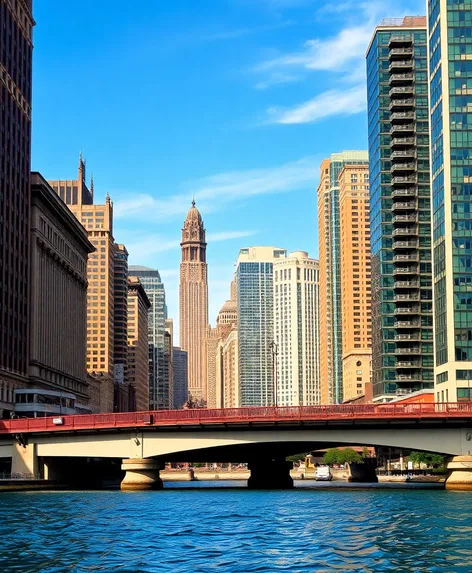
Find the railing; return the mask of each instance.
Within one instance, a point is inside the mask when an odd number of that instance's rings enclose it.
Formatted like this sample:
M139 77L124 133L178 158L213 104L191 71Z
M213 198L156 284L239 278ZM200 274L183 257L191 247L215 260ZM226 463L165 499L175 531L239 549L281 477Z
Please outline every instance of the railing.
M0 481L15 481L19 480L23 481L32 480L37 480L41 479L40 474L26 473L0 473Z
M472 403L417 404L384 403L380 404L336 405L290 407L257 407L226 409L199 409L105 414L65 416L61 417L25 418L4 421L0 421L0 434L15 434L41 432L58 432L97 429L132 428L156 426L175 426L262 422L308 421L346 419L379 419L453 416L462 417L466 414L472 416ZM420 349L404 349L413 353Z

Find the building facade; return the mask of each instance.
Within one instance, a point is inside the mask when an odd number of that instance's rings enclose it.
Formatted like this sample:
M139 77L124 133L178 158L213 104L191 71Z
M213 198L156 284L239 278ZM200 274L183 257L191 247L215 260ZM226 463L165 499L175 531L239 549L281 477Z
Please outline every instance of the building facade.
M173 353L174 334L173 329L173 321L171 318L167 318L165 322L164 366L165 366L164 378L166 382L168 390L168 398L164 409L173 409L174 405L173 401L174 397L174 376Z
M114 412L121 412L129 411L129 387L127 377L128 326L127 302L128 300L128 251L124 245L115 243L114 246L114 385Z
M278 248L261 246L241 249L236 263L238 338L239 401L241 407L254 406L269 406L275 404L276 393L274 385L274 361L273 350L274 340L273 267L275 262L286 257L286 251Z
M321 322L320 326L321 334L320 344L321 382L321 397L322 403L341 403L343 399L342 322L341 271L339 188L339 176L345 164L356 165L368 164L368 155L366 151L346 151L333 154L327 159L322 162L320 172L320 183L318 189L318 208L320 267L320 308Z
M426 19L422 17L406 17L402 19L384 20L375 31L367 53L370 184L372 315L372 360L374 400L388 400L398 395L433 387L433 376L431 230L427 42Z
M149 370L150 404L151 410L168 409L170 403L169 399L170 383L168 376L168 367L165 356L165 324L167 317L165 287L162 281L158 270L142 266L129 265L129 273L139 278L151 303L151 308L149 312L148 334L149 350Z
M182 409L188 398L187 365L187 353L178 347L173 347L174 382L174 398L173 405L174 409Z
M129 384L135 389L136 411L146 411L150 409L149 391L148 338L148 314L151 304L141 283L138 277L130 276L128 278L128 372Z
M369 170L367 164L355 165L346 164L339 175L340 238L342 321L343 329L342 352L343 370L343 401L351 400L365 393L365 385L371 383L371 337L372 333L371 314L370 238L369 203Z
M72 392L76 396L78 405L87 405L89 400L86 365L87 275L87 258L94 250L86 231L39 173L31 173L30 274L31 278L29 330L30 334L29 383L35 388L47 388L53 390Z
M321 402L319 347L319 262L308 257L308 253L301 251L291 253L288 257L274 261L274 335L273 356L276 375L275 385L276 391L276 405L285 406L296 406L315 405Z
M222 369L223 405L224 408L237 408L241 406L239 376L239 352L238 331L237 327L232 329L228 336L225 340L220 342L221 347Z
M31 133L32 55L33 46L32 41L34 21L32 15L32 0L14 3L6 0L0 0L0 113L0 313L0 411L10 412L14 388L26 386L29 363L28 319L29 289L28 280L29 256Z
M94 188L93 179L89 188L86 182L86 164L80 156L77 180L53 180L48 182L51 186L87 230L89 239L96 249L88 259L87 273L89 285L87 295L87 370L100 380L103 392L101 394L101 407L103 412L112 412L114 407L114 290L115 248L113 234L113 205L108 195L104 205L93 205Z
M472 4L468 2L454 2L443 0L428 0L428 20L431 130L432 138L431 155L432 177L433 225L433 273L435 329L435 400L442 402L471 401L472 357L472 149L472 41Z
M182 252L182 259L180 267L180 347L188 353L188 388L189 394L194 400L207 402L207 360L206 341L208 325L208 277L207 272L205 231L202 218L193 201L184 223L181 246Z

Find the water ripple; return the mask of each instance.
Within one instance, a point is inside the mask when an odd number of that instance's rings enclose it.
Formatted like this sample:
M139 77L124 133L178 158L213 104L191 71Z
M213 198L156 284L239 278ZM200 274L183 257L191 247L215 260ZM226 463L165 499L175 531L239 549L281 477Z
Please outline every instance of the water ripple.
M403 490L297 490L285 492L253 492L242 489L192 489L126 494L115 492L58 492L1 494L2 519L0 523L0 572L5 573L168 573L206 573L217 569L219 573L319 573L328 572L469 573L472 569L472 507L470 494L441 491Z

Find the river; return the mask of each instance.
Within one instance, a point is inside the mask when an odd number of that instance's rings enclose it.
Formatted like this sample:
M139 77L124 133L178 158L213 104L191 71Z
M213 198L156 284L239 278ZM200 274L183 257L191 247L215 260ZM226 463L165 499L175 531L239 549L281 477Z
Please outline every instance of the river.
M83 492L29 492L0 494L0 573L113 573L207 573L216 570L220 573L323 572L419 572L470 573L472 569L472 497L470 493L383 487L372 488L298 487L290 491L250 491L244 488L224 487L229 483L221 482L209 488L201 483L182 488L182 484L169 484L164 491L123 493L118 491Z

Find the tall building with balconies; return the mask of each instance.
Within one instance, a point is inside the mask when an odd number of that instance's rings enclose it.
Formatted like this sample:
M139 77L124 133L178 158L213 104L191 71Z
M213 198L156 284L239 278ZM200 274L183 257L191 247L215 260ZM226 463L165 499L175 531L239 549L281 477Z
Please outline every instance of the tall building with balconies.
M173 351L174 379L174 392L173 405L174 409L181 409L188 400L188 386L187 363L187 353L179 348L174 346Z
M121 244L114 244L114 382L115 386L114 391L114 411L119 412L129 411L129 391L127 381L128 322L127 310L128 298L128 252L125 246Z
M340 223L339 194L339 175L346 164L356 165L368 163L368 155L366 151L345 151L333 154L321 163L320 178L320 183L318 187L318 221L320 268L320 357L321 397L322 403L339 403L343 402L342 319Z
M319 348L319 265L317 260L308 257L308 253L304 251L296 251L274 263L274 335L273 356L275 360L276 376L275 384L276 390L276 404L282 406L298 406L315 405L321 403Z
M272 247L251 247L241 249L236 264L238 335L238 341L239 403L240 407L253 406L269 406L275 404L276 393L274 385L275 359L273 349L274 341L273 268L274 262L286 257L286 250Z
M431 155L432 177L433 225L433 269L435 324L435 384L436 400L440 402L472 401L472 159L472 6L470 2L443 0L429 0L428 5L429 68L430 78L430 118L432 138Z
M426 18L422 17L406 17L402 19L385 20L376 28L367 53L368 113L369 134L372 285L372 359L374 400L387 400L399 395L433 387L433 339L431 244L431 219L429 143L427 46Z
M0 0L0 238L0 411L12 411L13 389L27 385L29 340L28 320L29 308L29 287L28 280L30 211L31 205L30 176L31 148L32 39L34 22L32 15L32 0L17 2Z

